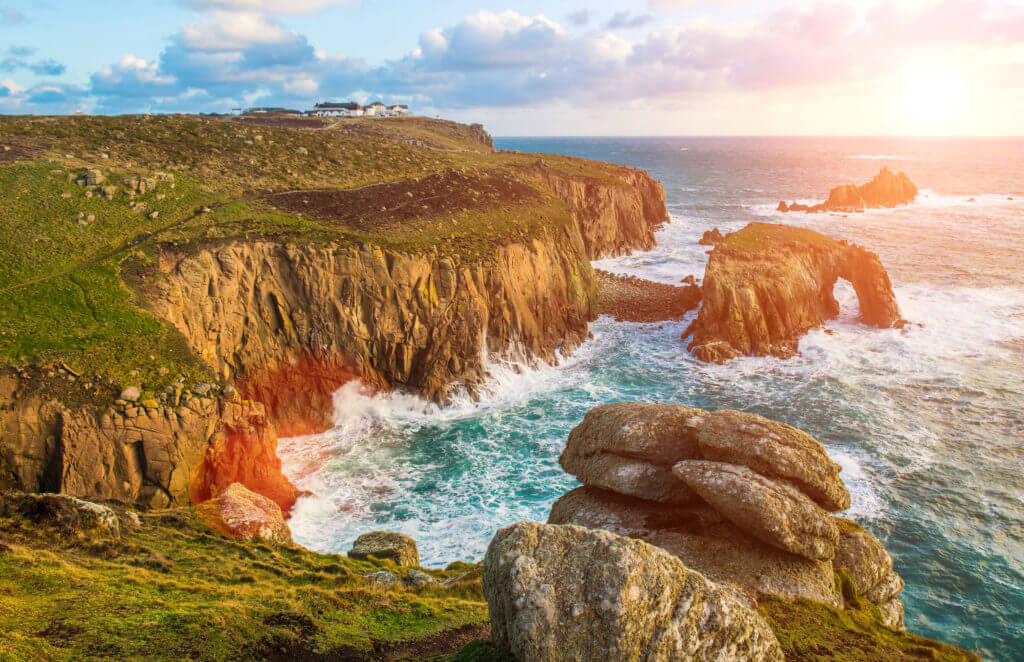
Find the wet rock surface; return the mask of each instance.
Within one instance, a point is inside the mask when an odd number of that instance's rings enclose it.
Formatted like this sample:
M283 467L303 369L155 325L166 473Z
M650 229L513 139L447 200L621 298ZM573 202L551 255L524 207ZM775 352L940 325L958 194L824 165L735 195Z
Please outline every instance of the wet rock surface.
M914 201L918 193L918 189L904 172L894 173L887 167L883 167L871 181L861 186L847 184L834 187L825 202L815 205L808 205L793 203L787 205L784 201L780 202L777 211L786 212L856 212L871 208L890 208L909 204Z
M517 659L538 661L585 660L783 660L781 649L772 631L758 613L745 605L732 590L713 583L663 550L643 542L592 529L522 522L499 531L491 542L483 565L483 585L491 616L492 638L499 649L511 652Z

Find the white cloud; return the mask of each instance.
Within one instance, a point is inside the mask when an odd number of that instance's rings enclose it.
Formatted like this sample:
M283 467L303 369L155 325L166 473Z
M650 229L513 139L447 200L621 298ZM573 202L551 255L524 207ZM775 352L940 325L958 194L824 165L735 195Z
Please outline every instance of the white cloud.
M198 50L223 51L243 48L256 44L277 44L293 39L297 36L263 14L244 12L213 11L201 24L183 26L180 33L180 40L186 47Z

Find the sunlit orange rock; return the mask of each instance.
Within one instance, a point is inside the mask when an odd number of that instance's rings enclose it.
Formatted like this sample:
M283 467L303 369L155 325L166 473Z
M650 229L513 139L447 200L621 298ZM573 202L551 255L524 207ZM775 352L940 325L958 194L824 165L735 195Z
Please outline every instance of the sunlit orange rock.
M784 212L802 211L807 212L847 212L860 211L870 208L890 208L909 204L914 201L918 193L918 189L904 172L894 173L887 167L883 167L871 181L861 186L846 184L834 187L830 192L827 200L820 204L810 206L794 203L787 205L784 201L780 201L777 211Z
M832 290L839 277L849 281L857 293L862 323L881 328L903 326L890 280L877 255L859 246L835 240L810 230L775 224L752 223L741 230L727 235L711 254L703 281L703 302L697 318L684 334L684 338L693 333L689 349L696 358L709 362L722 362L740 355L789 357L795 354L800 338L809 330L838 315L839 307Z
M195 507L196 513L210 527L225 536L246 540L261 539L280 544L289 545L293 543L289 527L285 521L280 507L272 500L248 489L240 483L232 483L215 498L206 501Z
M289 437L323 432L332 426L333 404L333 394L343 385L353 379L367 380L356 368L340 364L333 360L308 356L283 363L256 371L239 386L243 398L263 403L279 437Z
M277 436L274 428L267 420L263 403L237 399L233 401L223 401L220 428L208 445L193 471L189 497L193 503L201 503L213 498L234 483L240 483L252 491L270 498L287 514L298 496L297 489L282 472L281 462L277 454Z

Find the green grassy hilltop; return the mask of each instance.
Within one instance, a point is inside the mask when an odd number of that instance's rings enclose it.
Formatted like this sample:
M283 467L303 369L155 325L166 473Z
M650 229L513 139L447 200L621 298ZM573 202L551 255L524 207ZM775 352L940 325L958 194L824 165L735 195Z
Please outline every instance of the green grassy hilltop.
M43 366L33 374L47 390L65 392L67 402L110 403L122 385L142 383L151 392L161 392L181 376L188 384L215 380L207 367L191 355L179 333L145 309L140 294L151 276L159 244L183 251L232 239L327 242L341 246L370 244L397 251L437 251L467 262L490 259L497 245L533 237L571 220L565 205L529 174L539 157L493 151L483 129L423 118L338 120L175 116L69 117L0 117L0 367ZM618 166L544 155L544 168L614 183Z

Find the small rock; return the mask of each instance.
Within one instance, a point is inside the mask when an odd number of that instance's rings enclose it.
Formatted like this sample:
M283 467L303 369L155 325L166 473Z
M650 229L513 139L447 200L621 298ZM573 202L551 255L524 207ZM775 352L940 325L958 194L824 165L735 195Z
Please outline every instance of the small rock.
M436 578L421 570L415 568L408 571L404 579L405 584L416 589L421 586L437 584L438 582Z
M134 386L130 386L123 390L120 395L120 399L129 402L134 402L138 400L140 396L140 389Z
M393 585L400 584L401 580L399 576L393 572L386 570L383 570L365 575L366 578L374 582L388 586Z
M148 214L148 218L151 220L156 220L159 216L159 211L154 211Z
M418 550L415 540L409 536L397 532L375 531L359 536L347 554L352 559L365 559L372 557L379 559L389 559L401 566L419 566Z
M251 491L240 483L232 483L215 498L204 502L195 507L196 512L207 525L225 536L248 540L257 538L284 545L292 545L292 540L289 528L283 517L280 506L271 499Z

